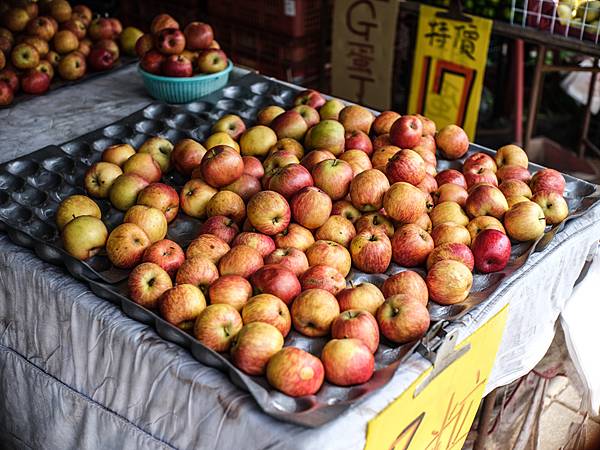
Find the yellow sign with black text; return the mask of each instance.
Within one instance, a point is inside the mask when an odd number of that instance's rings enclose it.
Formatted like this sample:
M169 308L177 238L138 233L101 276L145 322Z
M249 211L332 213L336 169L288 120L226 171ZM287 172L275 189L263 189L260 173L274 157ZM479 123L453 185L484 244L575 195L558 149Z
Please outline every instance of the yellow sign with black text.
M448 17L445 10L421 4L420 9L408 111L413 114L419 113L433 119L439 129L450 124L456 124L462 127L473 142L476 128L492 24L492 20L471 16L461 16L462 20Z
M430 376L431 369L423 374L399 397L368 424L365 450L460 450L467 436L481 400L501 341L508 314L508 304L498 313L469 337L458 345L457 349L470 345L467 351L430 381L422 391L418 391L419 386Z

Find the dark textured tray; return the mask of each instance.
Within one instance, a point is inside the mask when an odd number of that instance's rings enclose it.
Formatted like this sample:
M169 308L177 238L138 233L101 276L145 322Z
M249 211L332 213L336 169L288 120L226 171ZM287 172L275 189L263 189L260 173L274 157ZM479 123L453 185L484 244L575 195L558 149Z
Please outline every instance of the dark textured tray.
M114 268L103 253L85 262L78 261L64 252L54 222L54 215L60 201L73 194L83 193L83 175L89 166L100 159L102 150L115 143L126 142L137 148L150 136L162 136L174 142L189 137L202 141L206 138L214 121L228 113L238 113L250 127L259 108L271 104L289 106L298 87L254 74L250 74L199 101L176 106L156 102L117 122L58 146L49 146L18 159L0 165L0 228L17 244L33 249L41 259L56 264L63 264L74 277L87 282L97 295L119 305L129 317L153 326L161 337L179 344L188 349L198 361L226 372L234 384L248 391L266 413L279 419L311 427L318 426L332 420L348 408L388 382L402 362L412 354L418 343L395 346L383 340L376 355L376 372L369 382L354 387L339 387L326 383L316 396L293 399L271 388L263 377L249 377L232 365L227 356L213 352L187 333L169 324L156 314L136 304L127 297L127 271ZM535 248L535 244L515 244L509 268L505 272L488 275L475 274L473 292L464 303L447 308L431 303L430 311L435 321L451 320L461 316L486 299L507 280ZM567 197L571 210L585 212L596 201L594 185L565 175L567 182ZM181 214L169 227L168 236L185 247L197 234L200 221ZM294 344L318 355L326 340L307 338L292 330L286 339L286 345ZM109 230L121 222L123 213L114 209L107 200L97 200ZM353 270L348 278L354 281L370 281L380 286L386 277L404 269L393 264L384 275L367 275ZM164 182L179 187L186 181L173 171L162 178ZM437 168L460 168L461 161L440 161ZM494 152L472 144L469 154L477 151ZM440 328L436 327L427 337L430 342ZM533 172L541 167L532 164L530 168Z

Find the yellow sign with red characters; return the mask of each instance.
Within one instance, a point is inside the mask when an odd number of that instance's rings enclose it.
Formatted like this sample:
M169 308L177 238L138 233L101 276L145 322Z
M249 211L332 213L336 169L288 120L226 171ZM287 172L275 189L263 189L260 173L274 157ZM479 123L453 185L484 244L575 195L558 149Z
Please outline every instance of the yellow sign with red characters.
M423 374L399 397L368 424L365 450L460 450L467 436L481 400L500 344L508 313L508 305L456 347L458 358L434 377L430 377L432 368Z
M492 24L492 20L471 16L463 16L451 19L445 10L424 5L420 5L420 10L408 111L413 114L418 113L433 119L439 129L452 123L461 126L472 141L475 134Z

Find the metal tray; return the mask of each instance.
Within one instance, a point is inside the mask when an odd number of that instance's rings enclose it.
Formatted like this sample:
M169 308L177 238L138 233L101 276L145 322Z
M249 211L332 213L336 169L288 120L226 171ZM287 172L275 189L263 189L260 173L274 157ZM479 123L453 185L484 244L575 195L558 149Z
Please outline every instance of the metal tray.
M213 352L190 335L168 323L156 314L136 304L127 297L127 271L112 267L106 255L100 254L84 263L75 259L63 251L53 218L58 204L68 196L84 192L82 185L84 173L90 165L100 160L101 152L113 143L126 142L137 148L150 136L162 136L174 142L187 137L202 141L208 136L212 122L228 113L238 113L250 127L259 108L271 104L290 106L296 91L302 88L254 74L250 74L199 101L176 106L156 102L121 120L58 146L49 146L28 155L0 165L0 231L5 231L15 243L33 249L41 259L59 265L63 264L74 277L86 282L97 295L119 305L128 317L153 326L161 337L187 348L198 361L226 372L235 385L250 392L264 412L278 419L310 427L319 426L337 417L345 410L388 382L398 368L420 345L438 343L445 324L460 317L486 299L509 279L512 273L526 261L540 242L514 245L511 262L505 271L488 275L475 274L472 294L464 303L449 307L431 304L430 311L434 323L427 336L418 342L397 346L383 340L376 355L376 370L373 379L359 386L339 387L327 383L315 396L291 398L270 387L264 377L250 377L234 367L227 356ZM571 211L583 215L597 200L596 186L566 175L567 184L566 194ZM181 214L169 227L168 237L185 246L196 236L200 221ZM286 339L286 345L295 345L318 355L326 340L307 338L292 330ZM380 285L388 276L405 269L392 263L386 274L368 275L353 270L347 279L357 282L368 281ZM107 200L98 200L105 222L110 230L121 222L123 213L114 209ZM180 175L174 172L163 175L163 181L179 188L186 180ZM460 168L461 161L438 161L438 168ZM478 151L495 152L472 144L468 154ZM535 171L541 167L533 164L529 170Z

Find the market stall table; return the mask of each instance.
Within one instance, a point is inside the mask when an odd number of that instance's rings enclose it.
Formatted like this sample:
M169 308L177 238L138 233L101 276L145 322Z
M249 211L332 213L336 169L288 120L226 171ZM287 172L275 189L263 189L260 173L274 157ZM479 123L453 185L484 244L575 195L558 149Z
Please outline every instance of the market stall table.
M88 447L121 448L312 448L363 448L367 423L396 398L431 364L417 353L397 372L389 384L332 422L313 430L281 422L263 414L249 394L236 388L225 374L197 363L187 351L162 339L149 327L127 318L116 306L93 295L86 286L67 275L63 269L42 262L30 251L13 245L5 235L0 236L0 414L5 418L0 425L0 441L18 447L84 448ZM528 372L544 354L554 335L554 324L600 232L600 208L597 204L584 217L570 222L542 254L536 252L518 272L516 278L456 324L461 341L510 303L508 322L486 392L510 382ZM145 93L133 67L0 111L0 161L9 160L52 143L59 143L108 124L139 109L152 101ZM233 76L244 75L238 69Z

